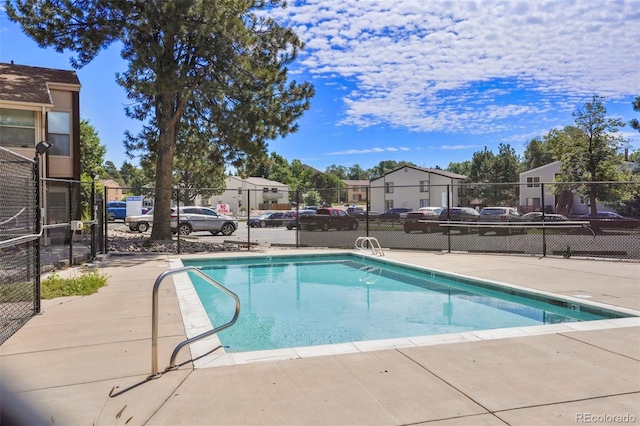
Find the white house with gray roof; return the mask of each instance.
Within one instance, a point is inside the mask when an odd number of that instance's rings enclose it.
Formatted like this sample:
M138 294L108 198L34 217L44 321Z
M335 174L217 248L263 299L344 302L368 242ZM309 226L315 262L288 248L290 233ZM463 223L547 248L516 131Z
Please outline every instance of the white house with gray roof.
M457 206L459 201L458 192L458 185L465 181L466 176L438 169L423 168L411 166L403 166L370 181L370 209L374 211L383 212L389 209L402 207L414 209L431 206L447 206L447 200L450 206Z
M238 176L228 176L225 181L225 185L226 191L219 195L215 195L209 200L212 206L225 204L229 205L229 210L234 214L251 209L259 210L277 209L289 204L289 187L285 184L259 177L254 177L242 178Z

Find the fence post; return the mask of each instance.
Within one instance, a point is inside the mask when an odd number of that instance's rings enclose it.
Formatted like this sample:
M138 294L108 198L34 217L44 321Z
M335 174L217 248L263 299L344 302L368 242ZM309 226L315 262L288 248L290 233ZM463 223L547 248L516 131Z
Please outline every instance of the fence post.
M95 227L97 218L96 216L95 193L95 178L96 177L92 176L91 189L90 203L91 221L90 229L91 237L90 252L91 250L91 260L95 259L96 255L96 243L95 239L96 239Z
M545 197L544 187L544 183L540 183L541 191L541 195L542 215L542 219L543 221L542 226L543 252L542 254L544 258L545 257L546 257L547 248L546 241L546 229L544 221L545 217L545 210L546 208L544 195Z
M69 265L72 266L74 265L73 248L74 231L71 226L71 222L73 219L73 212L74 202L73 197L74 193L73 188L73 184L70 180L68 183L69 195L69 201L68 206L69 210L68 219L70 240L69 241Z
M176 221L176 225L177 245L177 251L179 255L181 252L181 245L180 224L180 190L179 186L176 190L177 203L176 212L177 216Z
M103 231L104 238L104 253L107 254L108 252L108 214L107 210L106 205L108 198L108 189L105 185L104 190L104 196L102 201L103 205L103 209L102 214L103 212L104 232Z
M40 257L41 251L41 242L44 237L40 236L35 241L35 287L34 310L36 314L41 314L41 261ZM40 159L38 155L34 159L35 163L33 173L35 181L35 204L36 210L35 214L36 220L36 234L39 235L42 231L43 224L42 223L41 200L40 191L41 191L40 180Z
M369 220L370 206L371 208L370 201L370 186L366 186L365 189L366 212L365 217L365 225L366 237L369 237L370 227Z
M450 195L450 191L451 189L449 184L448 183L446 187L447 195L447 220L449 223L450 219L450 208L452 207L451 202ZM448 250L449 254L451 251L451 227L447 225L447 232Z
M300 218L299 214L300 196L300 191L299 189L300 188L296 189L296 248L299 249L299 238L300 236L299 231L300 233L299 226L299 218Z
M247 250L250 251L251 249L250 228L251 230L250 224L249 226L251 207L251 190L247 188L247 210L248 214L247 219Z

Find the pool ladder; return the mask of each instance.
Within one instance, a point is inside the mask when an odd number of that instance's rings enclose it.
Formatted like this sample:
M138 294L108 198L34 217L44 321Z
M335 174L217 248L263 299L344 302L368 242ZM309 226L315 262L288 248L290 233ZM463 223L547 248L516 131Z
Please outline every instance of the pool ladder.
M193 272L212 285L231 297L235 300L235 312L233 318L227 323L188 339L177 345L171 356L170 364L164 372L177 369L176 364L176 357L180 350L185 346L199 340L217 333L229 327L235 323L239 315L240 309L240 301L238 296L233 292L204 273L199 269L193 266L187 266L167 271L159 275L155 282L153 289L152 316L152 373L147 379L155 379L161 377L162 373L158 372L158 358L157 354L158 344L158 290L163 280L169 276L180 273Z
M384 253L377 238L373 237L358 237L355 242L355 247L359 250L370 250L373 255L384 256Z

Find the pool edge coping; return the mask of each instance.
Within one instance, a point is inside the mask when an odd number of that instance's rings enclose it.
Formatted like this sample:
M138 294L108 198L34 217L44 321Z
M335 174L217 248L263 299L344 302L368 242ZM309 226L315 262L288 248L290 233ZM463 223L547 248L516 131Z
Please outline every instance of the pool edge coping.
M242 352L226 353L217 335L211 336L189 345L194 369L210 368L267 361L285 360L402 348L473 342L518 337L609 329L624 327L640 326L640 312L628 308L620 307L540 290L534 290L526 287L473 276L430 268L396 260L384 259L384 262L437 273L466 280L477 280L531 294L541 295L585 305L626 314L631 317L598 320L471 331L467 332L408 337L289 348ZM188 339L212 329L213 327L186 271L173 277L184 327ZM175 269L183 266L182 258L169 259L170 268ZM348 251L348 253L379 260L382 258L357 251ZM292 253L272 254L268 256L292 256ZM344 250L334 254L345 254ZM237 258L237 252L232 256Z

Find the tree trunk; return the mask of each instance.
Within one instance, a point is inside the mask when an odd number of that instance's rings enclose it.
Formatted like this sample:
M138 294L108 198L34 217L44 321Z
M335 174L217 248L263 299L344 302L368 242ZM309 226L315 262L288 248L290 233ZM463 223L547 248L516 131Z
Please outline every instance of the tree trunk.
M156 187L154 207L154 225L152 229L151 240L167 240L172 238L170 219L171 211L173 159L174 155L175 141L175 130L170 113L172 111L171 102L165 102L157 113L160 132L157 148Z

